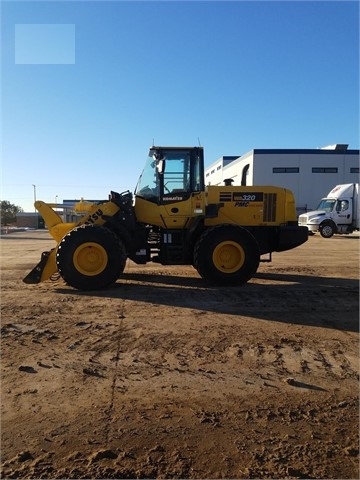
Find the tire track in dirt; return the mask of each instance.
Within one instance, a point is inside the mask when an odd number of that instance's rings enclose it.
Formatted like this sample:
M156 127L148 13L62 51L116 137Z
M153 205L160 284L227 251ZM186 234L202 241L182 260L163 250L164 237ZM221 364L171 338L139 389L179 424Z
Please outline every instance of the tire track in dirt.
M87 366L83 368L83 373L94 380L103 376L108 372L111 374L108 405L104 409L104 416L103 420L104 432L104 445L108 446L115 405L115 400L117 385L119 377L119 367L121 364L121 354L126 351L126 344L130 341L132 337L126 324L125 299L119 299L116 303L111 305L106 309L102 311L102 315L112 317L117 319L102 325L95 321L88 324L92 335L88 335L84 340L81 351L90 354ZM122 287L125 289L126 285Z
M120 314L119 318L121 319L117 332L115 339L116 349L114 368L113 371L113 376L110 391L110 401L108 406L105 412L106 416L105 445L108 446L109 442L109 438L113 413L114 409L114 403L116 386L118 377L118 367L120 360L120 355L122 348L122 342L126 337L127 332L124 323L123 318L123 314ZM123 311L123 305L122 308Z

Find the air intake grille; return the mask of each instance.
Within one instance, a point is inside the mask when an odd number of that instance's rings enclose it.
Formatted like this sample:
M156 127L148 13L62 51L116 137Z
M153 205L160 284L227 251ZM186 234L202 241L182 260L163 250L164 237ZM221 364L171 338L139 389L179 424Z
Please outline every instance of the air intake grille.
M264 196L264 200L263 221L266 222L274 222L276 219L276 206L277 194L273 193L265 193Z

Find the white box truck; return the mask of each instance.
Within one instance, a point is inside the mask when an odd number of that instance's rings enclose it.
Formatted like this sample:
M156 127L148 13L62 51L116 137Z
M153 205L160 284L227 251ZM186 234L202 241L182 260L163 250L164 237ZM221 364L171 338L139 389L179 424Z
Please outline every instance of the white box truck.
M322 198L316 210L305 213L299 216L298 221L299 225L303 226L307 226L310 236L319 231L322 237L329 238L336 234L348 234L359 229L359 184L343 184L335 186L328 194L326 198Z

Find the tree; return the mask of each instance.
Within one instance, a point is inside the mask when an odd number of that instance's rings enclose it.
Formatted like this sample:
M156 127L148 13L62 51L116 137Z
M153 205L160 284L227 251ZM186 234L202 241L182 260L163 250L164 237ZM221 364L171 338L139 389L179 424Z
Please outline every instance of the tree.
M5 226L16 222L16 214L24 211L22 208L16 205L12 204L9 201L3 200L1 202L1 225Z

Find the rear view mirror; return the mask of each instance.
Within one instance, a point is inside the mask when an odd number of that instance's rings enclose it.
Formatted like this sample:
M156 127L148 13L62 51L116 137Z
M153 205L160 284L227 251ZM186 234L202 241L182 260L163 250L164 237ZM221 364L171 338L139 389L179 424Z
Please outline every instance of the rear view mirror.
M159 174L163 174L165 166L165 159L161 159L157 161L156 167L158 171Z

